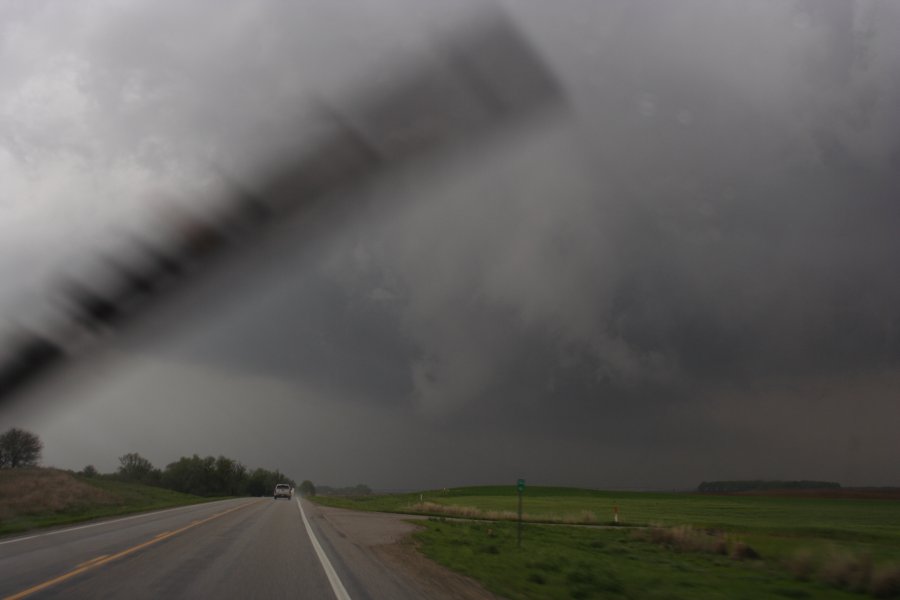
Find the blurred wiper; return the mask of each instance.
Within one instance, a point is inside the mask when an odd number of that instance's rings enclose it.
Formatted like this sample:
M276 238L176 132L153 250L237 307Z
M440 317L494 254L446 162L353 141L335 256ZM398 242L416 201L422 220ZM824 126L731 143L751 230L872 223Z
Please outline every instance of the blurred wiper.
M190 278L190 273L225 254L228 249L251 237L263 234L269 224L308 208L324 197L361 184L382 171L438 151L470 143L504 126L561 103L558 85L527 42L503 14L492 12L437 46L441 54L438 62L398 71L377 88L366 90L346 104L352 109L342 111L321 102L316 117L330 122L330 132L296 157L268 168L256 193L239 193L223 200L207 219L179 215L159 237L170 241L160 245L136 241L121 254L130 258L103 259L103 281L67 281L59 285L64 307L41 332L21 328L0 347L0 407L11 399L17 392L96 340L99 334L120 327L148 307L169 288Z

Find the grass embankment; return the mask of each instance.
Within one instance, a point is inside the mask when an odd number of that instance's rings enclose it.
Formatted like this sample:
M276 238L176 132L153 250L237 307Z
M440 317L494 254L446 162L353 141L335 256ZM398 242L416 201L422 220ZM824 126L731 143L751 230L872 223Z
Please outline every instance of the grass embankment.
M53 469L11 469L0 471L0 535L22 532L32 529L74 523L101 517L106 517L204 502L211 499L188 495L154 487L93 478L80 478L66 472Z
M440 563L475 578L495 593L511 598L859 598L862 592L878 597L900 597L900 501L876 500L642 493L535 487L527 489L523 503L526 518L521 549L517 548L515 518L516 493L512 486L467 488L351 499L316 498L320 503L350 508L434 515L418 535L424 553ZM621 528L563 527L541 524L575 522L604 525L611 523L615 506L619 507ZM498 521L451 521L447 515Z

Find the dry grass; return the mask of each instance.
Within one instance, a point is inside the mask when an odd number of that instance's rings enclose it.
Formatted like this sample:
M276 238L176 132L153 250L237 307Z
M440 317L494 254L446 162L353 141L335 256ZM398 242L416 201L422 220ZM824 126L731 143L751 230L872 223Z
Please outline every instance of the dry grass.
M80 481L68 473L52 469L10 469L0 471L0 522L18 517L54 513L60 513L86 506L107 505L116 505L122 503L119 497Z
M596 515L593 511L586 510L582 510L577 516L577 523L584 524L598 524L599 520Z
M809 550L800 550L784 564L796 579L806 581L814 579L837 588L873 596L877 598L900 598L900 564L888 564L875 565L871 556L864 553L860 554L844 553L828 555L817 560Z
M653 527L633 532L635 538L664 546L677 552L696 552L723 555L727 555L736 560L747 560L760 558L760 554L743 541L727 539L721 531L713 531L699 530L686 525L671 527Z
M867 590L871 576L873 565L871 556L867 555L837 554L827 558L823 564L819 573L819 579L835 587L842 588L857 592L863 592Z
M447 505L430 502L422 502L411 505L409 509L413 512L441 515L462 518L493 520L517 520L517 513L511 511L485 511L474 507L454 505ZM523 520L527 516L523 514Z
M734 560L755 560L760 558L759 553L753 548L744 542L742 541L736 541L731 544L731 548L729 554Z
M869 593L878 598L896 598L900 597L900 565L895 564L891 565L883 565L874 569L872 573L869 585Z
M406 507L409 512L458 518L503 521L514 521L518 519L517 513L513 511L483 510L471 506L451 505L425 501L413 504ZM524 521L547 523L582 525L598 524L599 520L594 512L585 510L573 514L536 516L524 512L522 516Z
M816 563L812 553L808 550L799 550L792 557L787 560L785 565L794 578L801 581L807 581L811 579L816 569Z

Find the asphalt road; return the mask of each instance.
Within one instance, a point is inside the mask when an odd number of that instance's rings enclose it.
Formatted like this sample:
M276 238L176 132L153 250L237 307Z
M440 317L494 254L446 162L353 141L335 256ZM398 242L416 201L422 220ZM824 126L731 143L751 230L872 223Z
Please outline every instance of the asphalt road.
M389 598L460 597L445 585L444 576L422 578L414 571L390 562L379 550L402 536L414 527L399 518L321 509L309 503L268 498L254 498L214 502L0 540L0 598L325 598Z

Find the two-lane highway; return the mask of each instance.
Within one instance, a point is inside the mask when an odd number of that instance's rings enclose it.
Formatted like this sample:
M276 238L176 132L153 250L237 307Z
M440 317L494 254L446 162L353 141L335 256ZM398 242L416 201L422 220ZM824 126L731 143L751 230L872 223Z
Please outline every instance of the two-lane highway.
M321 598L325 599L486 597L474 584L424 561L419 569L409 567L408 561L389 560L381 550L415 528L398 516L323 509L305 501L255 498L212 502L17 537L0 541L0 598L293 598Z
M188 507L31 536L0 542L0 595L15 598L33 596L44 598L59 597L201 598L296 597L324 598L333 597L331 587L302 523L297 504L293 501L269 499L232 500Z

